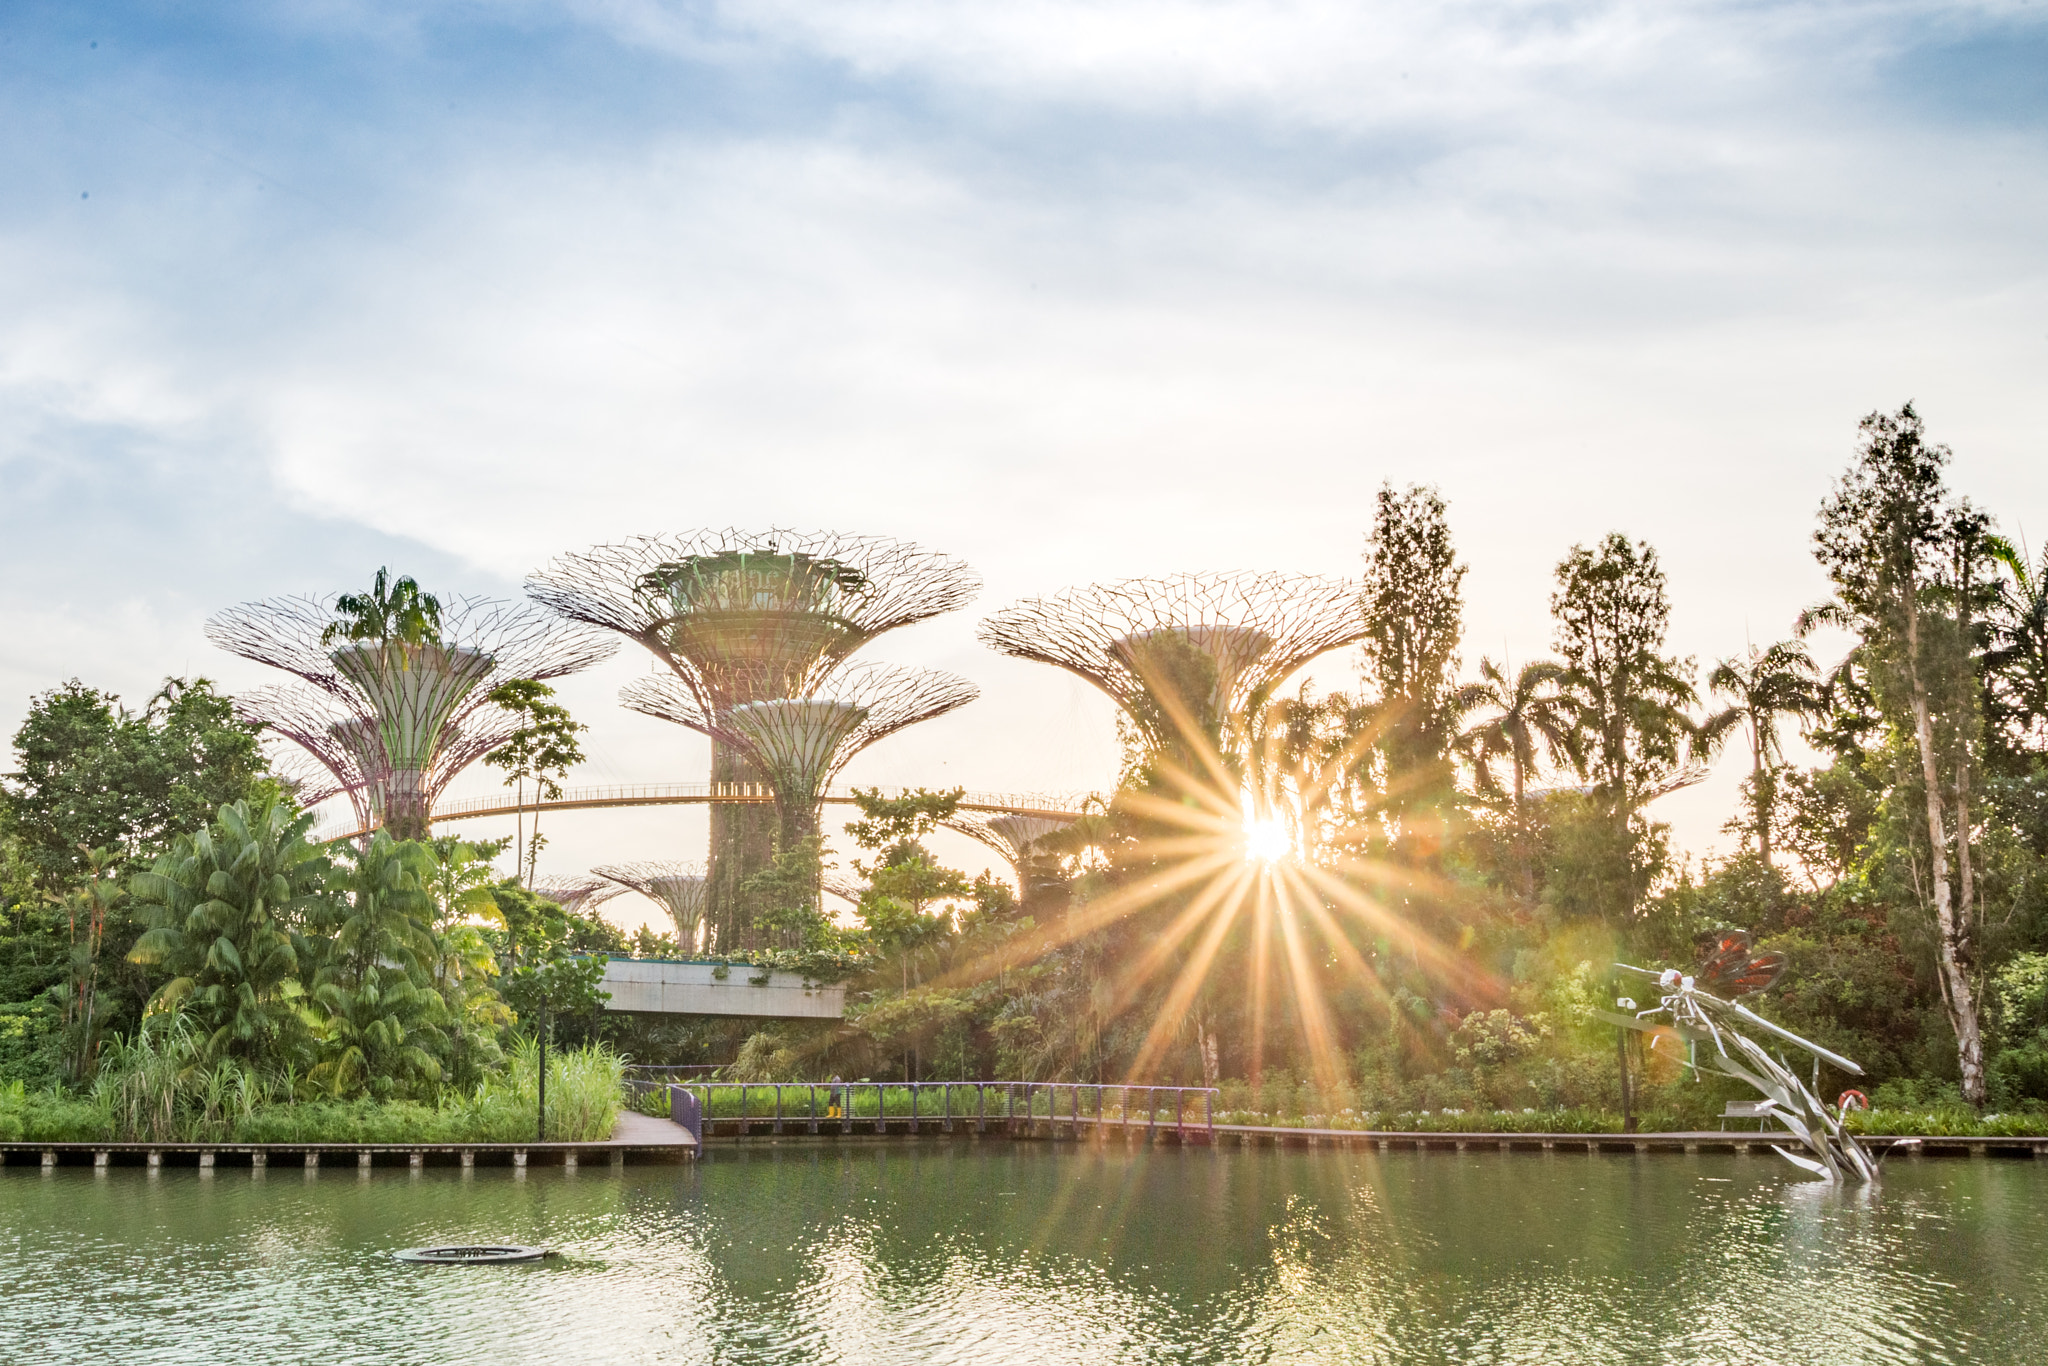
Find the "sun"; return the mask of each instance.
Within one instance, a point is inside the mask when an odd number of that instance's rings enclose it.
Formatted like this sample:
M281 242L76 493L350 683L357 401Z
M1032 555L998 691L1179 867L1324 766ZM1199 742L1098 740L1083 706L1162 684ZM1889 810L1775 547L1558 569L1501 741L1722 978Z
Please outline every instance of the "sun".
M1245 857L1268 863L1277 862L1288 857L1293 851L1292 840L1283 821L1272 818L1247 819L1245 826Z

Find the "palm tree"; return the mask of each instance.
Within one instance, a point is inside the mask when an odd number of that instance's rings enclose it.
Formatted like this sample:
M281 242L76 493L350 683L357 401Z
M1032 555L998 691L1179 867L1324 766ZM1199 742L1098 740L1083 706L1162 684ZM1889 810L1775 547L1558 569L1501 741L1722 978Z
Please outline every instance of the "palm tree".
M149 928L136 940L128 958L169 972L171 978L150 1000L150 1012L182 1009L201 1034L200 1047L208 1058L230 1056L263 1065L287 1056L305 1031L300 926L317 916L327 900L322 883L328 860L323 850L306 839L315 819L273 793L221 807L213 825L174 840L171 850L130 881L131 893Z
M1552 660L1527 663L1510 679L1502 667L1482 657L1479 682L1465 685L1454 695L1453 704L1460 716L1486 709L1491 715L1460 733L1456 747L1472 761L1476 782L1483 795L1498 796L1500 786L1492 764L1504 758L1510 767L1517 864L1525 900L1534 898L1534 874L1529 837L1527 783L1541 763L1578 762L1579 705L1563 689L1568 670Z
M1777 769L1785 760L1778 728L1782 717L1813 718L1824 712L1814 663L1804 646L1795 641L1781 641L1760 651L1752 646L1745 658L1720 660L1707 679L1712 692L1733 699L1733 705L1702 723L1701 732L1721 733L1736 724L1744 725L1750 740L1756 836L1760 855L1767 868L1772 866L1771 826Z
M324 647L338 639L384 643L393 642L415 646L440 643L441 603L435 595L423 593L413 577L401 576L392 583L387 567L380 567L368 594L341 594L336 598L334 610L338 619L322 630L321 643Z
M1991 680L1991 702L1995 717L2023 735L2038 739L2038 729L2048 718L2048 550L2044 550L2039 567L2030 566L2021 550L2001 537L1988 539L1989 553L2010 572L2010 580L2000 582L1998 599L1990 611L1991 643L1983 662L1987 679Z
M329 886L346 894L332 903L327 958L315 974L313 1001L324 1013L317 1030L322 1056L306 1077L338 1098L365 1089L381 1099L401 1090L419 1091L442 1078L438 1055L446 1051L447 1003L430 976L438 953L432 926L437 908L425 885L435 872L432 854L424 845L394 841L386 831L378 830L363 849L344 853L344 862Z

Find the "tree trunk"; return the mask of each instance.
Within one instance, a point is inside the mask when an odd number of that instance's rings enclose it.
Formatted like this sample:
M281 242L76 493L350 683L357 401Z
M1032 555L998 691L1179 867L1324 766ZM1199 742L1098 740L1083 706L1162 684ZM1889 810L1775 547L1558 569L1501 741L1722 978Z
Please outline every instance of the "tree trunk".
M1917 604L1913 588L1906 589L1907 667L1914 717L1916 742L1922 764L1930 854L1930 876L1939 941L1939 969L1943 979L1945 1005L1956 1036L1963 1097L1972 1106L1982 1106L1985 1096L1982 1043L1977 1010L1969 975L1972 947L1967 924L1959 922L1952 901L1939 777L1926 690L1919 670Z
M1956 763L1955 793L1960 901L1959 916L1964 936L1973 939L1975 920L1974 875L1970 844L1972 824L1970 814L1971 736L1968 722L1979 686L1971 650L1970 592L1974 573L1974 556L1969 552L1974 540L1965 536L1959 546L1956 565L1957 625L1966 686L1962 693L1964 710L1955 725Z
M1770 825L1774 793L1771 787L1771 776L1767 773L1761 732L1756 716L1752 713L1751 721L1753 760L1753 797L1757 812L1757 829L1760 857L1767 870L1772 869L1772 854Z
M1518 747L1511 755L1513 775L1518 869L1524 902L1533 904L1535 898L1533 860L1529 844L1528 818L1525 795L1525 772L1521 754Z

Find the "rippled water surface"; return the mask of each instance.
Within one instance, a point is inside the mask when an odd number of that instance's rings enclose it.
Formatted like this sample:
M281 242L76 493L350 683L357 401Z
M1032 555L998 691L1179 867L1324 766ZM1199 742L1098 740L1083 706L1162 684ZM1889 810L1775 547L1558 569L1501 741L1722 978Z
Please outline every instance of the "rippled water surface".
M1828 1192L1770 1158L1082 1149L990 1143L716 1149L696 1166L512 1170L272 1170L0 1169L0 1361L133 1363L928 1362L1799 1362L2039 1363L2048 1347L2048 1163L1933 1159L1890 1166L1877 1193ZM393 1248L462 1240L546 1243L564 1255L532 1267L412 1267L390 1260Z

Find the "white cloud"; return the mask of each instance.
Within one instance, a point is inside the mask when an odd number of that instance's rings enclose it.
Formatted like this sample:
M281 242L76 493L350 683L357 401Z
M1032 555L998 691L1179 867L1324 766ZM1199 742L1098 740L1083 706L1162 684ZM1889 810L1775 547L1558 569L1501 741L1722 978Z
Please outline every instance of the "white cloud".
M558 122L524 90L463 92L506 116L425 129L376 90L348 90L362 161L336 164L328 141L274 165L233 142L233 92L203 87L191 118L293 194L204 188L226 162L192 140L141 138L103 197L7 219L0 245L0 479L17 498L56 467L151 501L90 555L82 526L40 532L79 595L121 605L86 619L10 597L7 714L30 687L125 658L141 683L183 663L209 601L305 588L401 554L465 590L510 590L523 571L562 549L640 530L770 522L906 535L970 557L989 579L984 607L1080 581L1191 566L1352 571L1372 489L1383 478L1441 483L1473 567L1470 655L1543 651L1549 568L1566 545L1619 526L1663 549L1678 599L1678 648L1708 658L1775 635L1820 589L1803 538L1860 413L1914 395L1963 456L1957 477L2012 520L2043 521L2037 405L2048 179L2036 140L1993 128L1911 121L1850 98L1916 12L1887 6L953 6L902 4L581 7L611 31L683 56L676 81L818 59L858 73L806 121L669 109L647 124L564 93ZM1051 789L1100 783L1111 761L1107 707L1063 677L981 652L968 613L883 642L881 655L956 669L985 683L985 701L864 756L863 779ZM635 659L573 686L606 751L590 780L673 779L695 751L608 704ZM439 75L456 38L411 21L376 36L417 83ZM659 823L560 833L563 858L634 857L604 839L669 839ZM1693 843L1714 840L1733 779L1673 801ZM237 484L225 527L208 481ZM347 27L355 11L329 8L301 21Z

